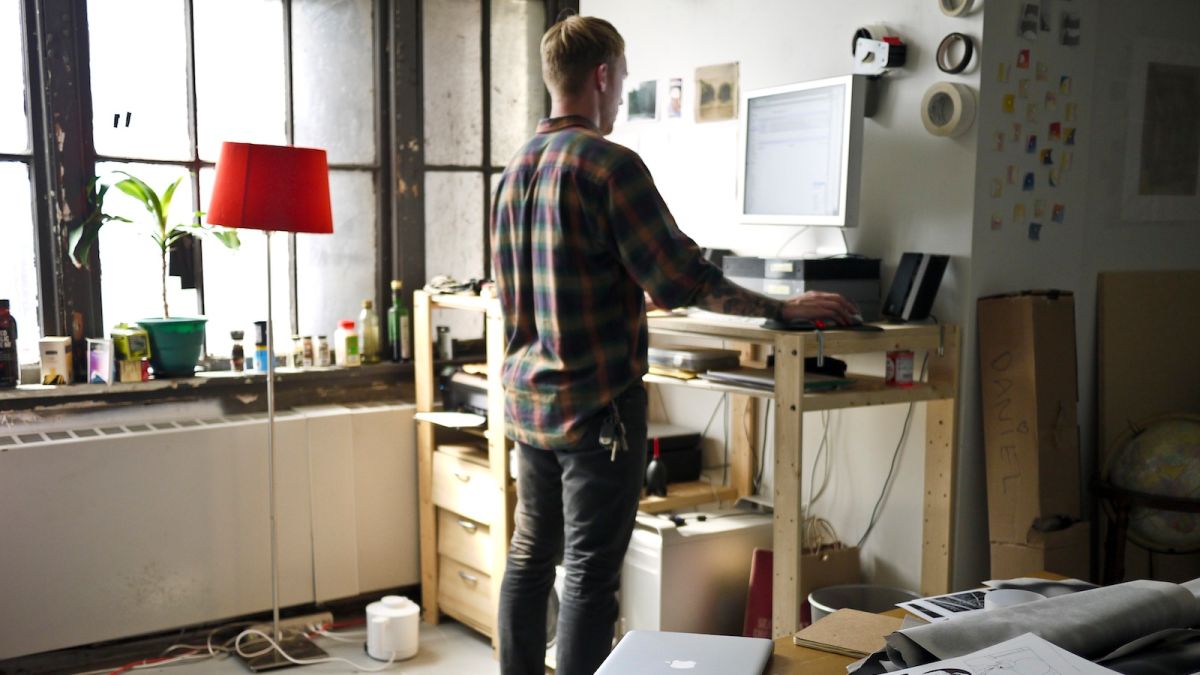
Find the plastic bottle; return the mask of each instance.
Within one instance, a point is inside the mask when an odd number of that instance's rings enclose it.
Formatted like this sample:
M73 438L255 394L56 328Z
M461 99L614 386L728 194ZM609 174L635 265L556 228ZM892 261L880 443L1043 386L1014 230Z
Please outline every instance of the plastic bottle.
M15 388L19 383L20 376L19 361L17 350L17 322L10 312L10 303L8 299L0 299L0 388Z
M232 345L230 365L231 371L239 372L245 369L245 352L243 342L244 336L244 332L240 330L233 330L231 333Z
M380 359L380 326L378 316L373 308L373 302L369 300L363 300L362 309L359 315L358 333L359 337L359 348L362 363L377 363Z
M392 295L392 303L387 314L389 355L392 361L396 362L409 360L411 357L410 318L408 309L404 302L402 291L402 282L394 279L391 283Z
M334 334L334 349L337 365L351 367L362 365L359 352L358 337L356 330L355 322L351 320L341 320Z

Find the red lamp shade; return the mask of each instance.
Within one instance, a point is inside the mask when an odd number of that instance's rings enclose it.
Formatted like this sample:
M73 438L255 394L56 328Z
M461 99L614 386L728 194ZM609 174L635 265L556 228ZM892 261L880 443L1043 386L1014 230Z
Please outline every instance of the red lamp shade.
M327 160L325 150L318 149L233 142L224 142L216 168L216 178L212 196L207 212L207 223L232 228L322 234L333 233Z

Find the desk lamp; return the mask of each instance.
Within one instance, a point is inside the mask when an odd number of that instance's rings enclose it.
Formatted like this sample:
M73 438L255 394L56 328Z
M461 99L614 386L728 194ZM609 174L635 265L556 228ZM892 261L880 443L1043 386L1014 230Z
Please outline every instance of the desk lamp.
M276 512L274 419L275 415L274 375L275 359L273 336L270 237L273 232L328 234L333 233L327 159L325 150L233 142L224 142L216 167L215 183L207 214L207 223L231 228L263 230L266 238L267 304L267 389L268 487L270 506L270 545L273 619L272 637L291 657L308 659L325 653L299 634L284 640L279 627L279 588L278 533ZM294 665L275 649L268 649L248 660L247 666L256 671Z

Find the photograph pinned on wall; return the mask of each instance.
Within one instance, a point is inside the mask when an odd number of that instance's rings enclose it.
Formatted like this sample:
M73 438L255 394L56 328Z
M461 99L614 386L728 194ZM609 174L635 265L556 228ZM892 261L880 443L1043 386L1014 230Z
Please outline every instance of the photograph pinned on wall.
M1003 224L1003 215L997 212L992 214L990 225L992 230L997 230L1002 228Z
M1016 65L1018 69L1028 69L1030 64L1030 49L1021 49L1018 54Z
M1081 20L1078 14L1071 12L1063 12L1060 21L1060 45L1071 47L1078 46L1081 41Z
M1065 104L1064 120L1068 122L1072 122L1075 121L1077 107L1075 103L1069 102Z
M1200 209L1200 126L1195 112L1200 108L1200 44L1194 40L1178 41L1144 38L1135 42L1130 61L1128 104L1122 187L1122 216L1129 221L1178 221L1195 222Z
M738 85L739 73L737 62L706 66L697 68L695 74L696 122L722 121L736 119L739 93Z
M996 131L994 134L994 150L998 152L1003 152L1005 144L1005 136L1004 132L1000 131Z
M1073 158L1073 153L1070 151L1063 151L1060 155L1060 169L1064 172L1070 170Z
M1035 72L1035 77L1037 81L1044 82L1048 80L1049 66L1044 62L1039 60L1036 65Z
M1064 132L1064 145L1072 146L1076 144L1076 127L1067 127Z
M1044 218L1046 211L1046 203L1044 199L1037 199L1034 201L1033 214L1034 218Z
M996 178L992 179L992 183L991 196L994 198L999 198L1003 196L1003 183L1001 179Z
M1037 134L1030 134L1026 142L1026 153L1031 154L1036 153L1037 149Z
M997 82L1004 83L1008 81L1009 77L1009 67L1007 63L1002 62L998 64L997 77Z
M1037 116L1038 108L1036 103L1031 102L1026 105L1026 117L1027 121L1035 123L1037 122Z
M1036 186L1035 174L1032 172L1027 172L1023 180L1022 187L1023 191L1033 191Z
M640 82L637 86L629 90L627 94L627 113L629 121L646 120L653 120L657 118L657 80L649 80Z
M1002 100L1003 111L1010 114L1015 111L1015 98L1013 94L1005 94Z
M1043 225L1037 222L1030 222L1028 230L1028 238L1032 241L1040 241L1040 233Z
M1045 166L1050 166L1054 164L1053 155L1053 148L1043 148L1040 153L1041 164Z
M1030 80L1027 78L1021 78L1018 83L1018 92L1021 98L1028 99L1030 95L1029 90Z
M671 78L668 82L668 88L666 104L666 117L670 119L677 119L682 117L682 100L683 78Z
M1017 170L1016 166L1009 164L1006 169L1006 177L1008 185L1015 185L1017 178Z
M1041 0L1039 19L1039 30L1042 32L1050 32L1052 29L1050 21L1051 21L1051 4L1052 0Z
M1047 111L1055 111L1057 108L1057 95L1053 92L1046 92L1044 99L1044 106Z
M1014 225L1018 224L1026 219L1026 207L1024 203L1018 203L1013 206L1013 221Z
M1049 127L1049 140L1053 142L1060 140L1062 135L1061 130L1061 124L1058 122L1052 122Z
M1022 133L1023 128L1021 122L1012 122L1012 131L1011 140L1015 143L1019 143L1021 139Z
M1057 168L1052 168L1048 173L1048 183L1049 187L1054 188L1058 187L1061 183L1061 174Z
M1061 75L1060 80L1059 89L1060 93L1066 96L1070 96L1072 88L1072 81L1070 76L1066 75Z
M1052 211L1051 220L1056 223L1061 224L1065 222L1065 206L1062 204L1055 204Z
M1018 36L1030 40L1037 40L1039 31L1040 15L1040 7L1038 3L1034 2L1023 2L1018 24Z

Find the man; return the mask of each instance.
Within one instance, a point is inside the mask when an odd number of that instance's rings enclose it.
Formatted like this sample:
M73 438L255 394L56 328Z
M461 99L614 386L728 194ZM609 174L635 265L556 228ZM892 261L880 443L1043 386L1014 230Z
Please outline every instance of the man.
M591 675L610 651L616 617L619 574L634 522L645 466L646 394L640 381L647 368L646 294L660 307L698 306L713 311L748 316L849 321L857 308L837 294L812 293L781 301L754 294L726 280L719 269L704 260L696 244L679 230L637 153L602 139L613 129L627 72L623 39L608 21L574 15L550 27L541 43L543 77L551 97L551 114L506 169L499 184L492 225L494 268L505 319L506 349L502 377L506 392L506 422L518 449L518 500L515 528L501 590L498 626L502 674L509 675L543 674L547 603L560 550L566 574L557 628L557 672L561 675Z

